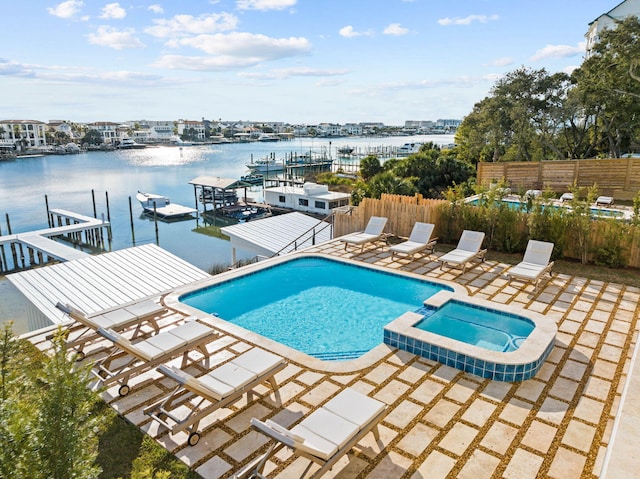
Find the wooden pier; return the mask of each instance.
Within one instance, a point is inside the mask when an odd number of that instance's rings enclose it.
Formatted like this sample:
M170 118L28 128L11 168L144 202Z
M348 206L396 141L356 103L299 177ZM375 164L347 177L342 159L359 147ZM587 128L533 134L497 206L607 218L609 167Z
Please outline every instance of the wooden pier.
M110 238L110 223L102 219L97 219L61 209L51 209L48 220L51 227L44 229L23 233L0 236L0 274L45 264L56 261L63 262L90 256L83 251L49 238L60 237L69 243L92 247L105 248L105 228Z

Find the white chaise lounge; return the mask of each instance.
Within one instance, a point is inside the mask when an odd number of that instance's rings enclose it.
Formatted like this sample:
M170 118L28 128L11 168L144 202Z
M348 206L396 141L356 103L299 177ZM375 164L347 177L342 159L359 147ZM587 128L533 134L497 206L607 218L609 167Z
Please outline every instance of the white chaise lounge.
M599 196L595 201L595 205L598 206L603 206L608 207L613 206L614 202L614 198L610 196Z
M74 306L57 302L56 307L67 315L77 323L79 323L80 328L77 335L74 327L70 328L71 334L67 342L67 348L75 348L79 360L84 358L84 347L86 343L100 337L97 333L98 328L110 329L117 331L122 331L131 327L136 326L132 339L136 338L145 322L148 322L157 335L159 328L156 319L168 311L155 299L148 299L108 311L97 315L89 316Z
M367 226L363 232L348 234L341 239L345 244L345 251L349 244L354 245L360 245L362 253L366 244L380 240L382 238L383 232L387 222L387 218L383 217L372 216L369 220Z
M438 258L441 263L441 270L445 264L458 267L461 266L464 273L468 264L474 260L484 261L484 257L487 250L481 248L486 233L476 231L464 230L455 249Z
M300 456L310 460L309 465L299 477L304 477L314 464L319 464L320 468L313 473L309 478L318 478L324 474L371 430L376 440L380 440L377 425L389 410L386 404L363 394L351 388L347 388L292 428L288 429L270 420L262 421L252 417L251 425L275 441L266 453L251 463L235 476L236 478L263 477L262 473L267 460L284 447L290 448L296 456Z
M520 280L533 282L535 291L537 289L539 282L543 275L548 274L551 276L551 270L554 264L550 260L554 245L553 243L534 240L529 240L522 262L510 268L506 274L510 281L515 278Z
M127 395L130 389L127 383L129 377L144 371L182 355L181 369L189 363L189 352L198 349L205 358L209 357L206 345L221 336L213 327L191 320L141 341L134 343L111 329L98 328L97 333L114 344L110 354L94 364L93 373L99 380L98 384L107 386L116 382L120 382L119 394L123 396Z
M187 441L189 445L194 446L198 443L200 436L198 429L200 421L214 411L234 403L246 392L249 401L254 388L267 381L280 402L275 375L287 366L284 358L255 347L199 377L195 377L178 368L166 365L159 366L158 371L179 384L171 393L144 409L145 413L164 426L173 434L186 430L189 434ZM189 400L189 408L184 406Z
M408 255L412 259L415 254L426 250L432 254L438 238L432 238L432 234L434 229L434 225L430 223L415 222L411 234L408 239L408 240L392 246L388 249L392 254L392 259L398 254Z

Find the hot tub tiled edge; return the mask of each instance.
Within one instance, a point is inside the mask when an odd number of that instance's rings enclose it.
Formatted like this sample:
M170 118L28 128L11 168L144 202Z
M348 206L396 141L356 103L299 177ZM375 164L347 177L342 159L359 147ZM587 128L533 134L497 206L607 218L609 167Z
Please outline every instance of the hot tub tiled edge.
M554 347L557 330L555 323L538 313L507 306L495 304L487 301L462 297L454 293L448 298L500 311L523 316L535 323L534 329L518 350L510 352L501 352L491 351L413 327L423 317L418 313L408 312L385 326L383 342L389 346L398 348L470 373L482 377L500 381L519 382L534 377Z

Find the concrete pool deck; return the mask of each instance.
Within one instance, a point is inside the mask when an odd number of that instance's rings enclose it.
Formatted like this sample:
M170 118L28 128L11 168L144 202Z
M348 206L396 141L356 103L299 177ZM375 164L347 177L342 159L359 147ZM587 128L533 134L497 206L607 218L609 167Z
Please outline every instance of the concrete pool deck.
M152 437L205 478L228 478L267 449L267 438L249 427L250 418L272 419L288 427L348 386L389 404L390 412L380 424L380 444L369 434L324 477L355 478L480 478L500 477L521 479L543 477L563 478L632 477L639 467L637 445L640 439L640 367L631 368L636 342L640 289L567 275L555 275L534 291L533 285L505 279L503 274L510 265L489 261L462 272L456 269L441 270L434 256L411 260L400 258L392 260L387 248L368 247L363 253L346 251L338 240L306 250L457 282L473 297L506 305L516 305L552 318L558 326L556 345L536 377L518 384L487 380L384 345L365 361L347 362L340 366L322 367L322 362L301 361L295 356L287 357L289 365L276 375L282 403L277 402L267 386L260 386L248 403L246 396L229 407L215 412L201 422L202 437L195 447L186 445L187 435L184 431L171 437L163 427L143 414L143 408L174 388L174 384L154 370L130 379L131 393L119 398L116 385L103 392L103 398L119 413ZM212 366L257 345L268 349L271 343L254 334L245 335L238 329L208 345ZM284 450L264 470L269 477L297 478L307 463ZM85 349L88 360L105 356L104 344L97 343ZM163 329L185 318L177 311L160 319ZM48 347L43 335L32 339L41 348ZM196 375L207 370L200 364L189 369ZM635 375L628 381L630 370Z

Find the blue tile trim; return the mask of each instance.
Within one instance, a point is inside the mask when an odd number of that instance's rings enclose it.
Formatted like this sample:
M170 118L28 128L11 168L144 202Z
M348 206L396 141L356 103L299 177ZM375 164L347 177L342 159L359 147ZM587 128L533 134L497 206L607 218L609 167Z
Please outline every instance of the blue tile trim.
M384 344L433 360L437 361L460 370L468 372L477 376L499 381L514 382L520 382L531 378L536 374L553 348L553 343L546 349L541 357L525 364L509 365L487 361L473 357L405 335L385 330L384 337Z

